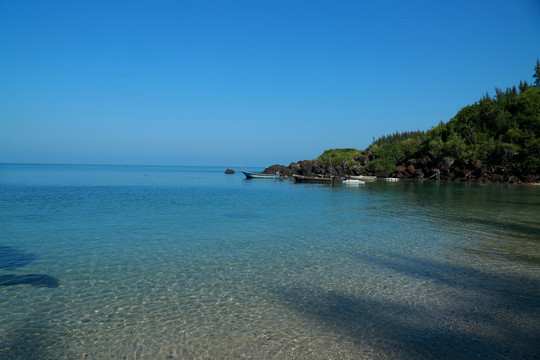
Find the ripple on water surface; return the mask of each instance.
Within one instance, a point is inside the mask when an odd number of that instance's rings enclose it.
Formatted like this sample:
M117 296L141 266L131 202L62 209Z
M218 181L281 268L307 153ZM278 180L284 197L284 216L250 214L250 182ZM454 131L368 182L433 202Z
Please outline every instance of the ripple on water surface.
M0 219L4 219L0 241L0 359L190 359L211 358L293 359L537 358L539 334L538 296L539 282L538 191L521 188L484 188L450 184L441 186L413 183L398 184L372 183L359 188L307 186L275 181L249 182L240 177L229 177L225 183L211 181L222 172L189 172L188 180L171 170L159 172L159 184L140 184L153 176L136 180L136 186L4 186L0 198ZM129 171L123 170L122 177L129 180Z

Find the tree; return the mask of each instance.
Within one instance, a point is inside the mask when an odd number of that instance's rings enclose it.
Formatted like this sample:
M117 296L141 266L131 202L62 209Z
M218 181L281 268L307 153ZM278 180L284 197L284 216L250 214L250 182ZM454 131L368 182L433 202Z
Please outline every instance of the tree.
M526 82L528 81L522 82L524 81L520 81L518 88L519 88L520 93L523 92L530 87L528 83Z
M540 60L538 59L537 58L537 63L535 67L535 73L532 77L537 79L534 82L534 83L536 87L540 87Z

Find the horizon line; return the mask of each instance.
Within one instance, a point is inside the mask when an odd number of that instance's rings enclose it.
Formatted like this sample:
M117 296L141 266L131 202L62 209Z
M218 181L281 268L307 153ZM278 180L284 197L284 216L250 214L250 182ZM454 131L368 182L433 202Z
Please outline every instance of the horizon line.
M0 166L3 165L32 165L45 166L54 165L77 166L137 166L160 167L212 167L235 168L245 168L262 167L260 166L251 166L233 165L235 166L227 165L175 165L167 164L169 165L161 164L115 164L93 163L45 163L23 162L0 162Z

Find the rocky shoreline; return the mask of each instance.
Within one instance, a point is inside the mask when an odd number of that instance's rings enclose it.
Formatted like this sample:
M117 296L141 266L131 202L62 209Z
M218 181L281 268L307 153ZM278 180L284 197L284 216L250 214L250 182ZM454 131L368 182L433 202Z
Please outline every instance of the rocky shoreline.
M346 161L339 165L334 166L326 165L321 160L304 160L290 163L288 166L276 164L267 167L262 173L273 174L278 173L290 178L293 174L307 176L337 176L342 177L364 175L385 178L392 178L418 180L422 179L461 182L499 183L522 184L536 183L540 182L540 175L519 176L507 173L493 173L483 169L481 160L473 160L466 162L448 157L437 161L429 156L425 156L419 159L409 159L397 166L393 172L386 171L374 172L368 170L369 157L365 156L353 165Z

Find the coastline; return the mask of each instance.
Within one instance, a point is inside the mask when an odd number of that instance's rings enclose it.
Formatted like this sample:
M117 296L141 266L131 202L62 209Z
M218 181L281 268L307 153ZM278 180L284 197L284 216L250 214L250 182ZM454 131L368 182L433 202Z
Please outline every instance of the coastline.
M406 180L422 180L479 183L489 184L490 183L540 185L540 175L517 175L509 173L498 173L485 170L481 161L477 160L472 160L468 162L446 158L438 162L427 155L418 160L412 158L400 165L393 171L369 171L363 166L345 161L341 164L336 166L325 165L321 160L303 160L296 162L291 162L288 166L277 164L266 167L263 174L280 174L286 177L291 177L295 175L318 177L325 177L336 176L346 178L352 176L375 176L379 178L394 178ZM366 165L370 162L366 160Z

